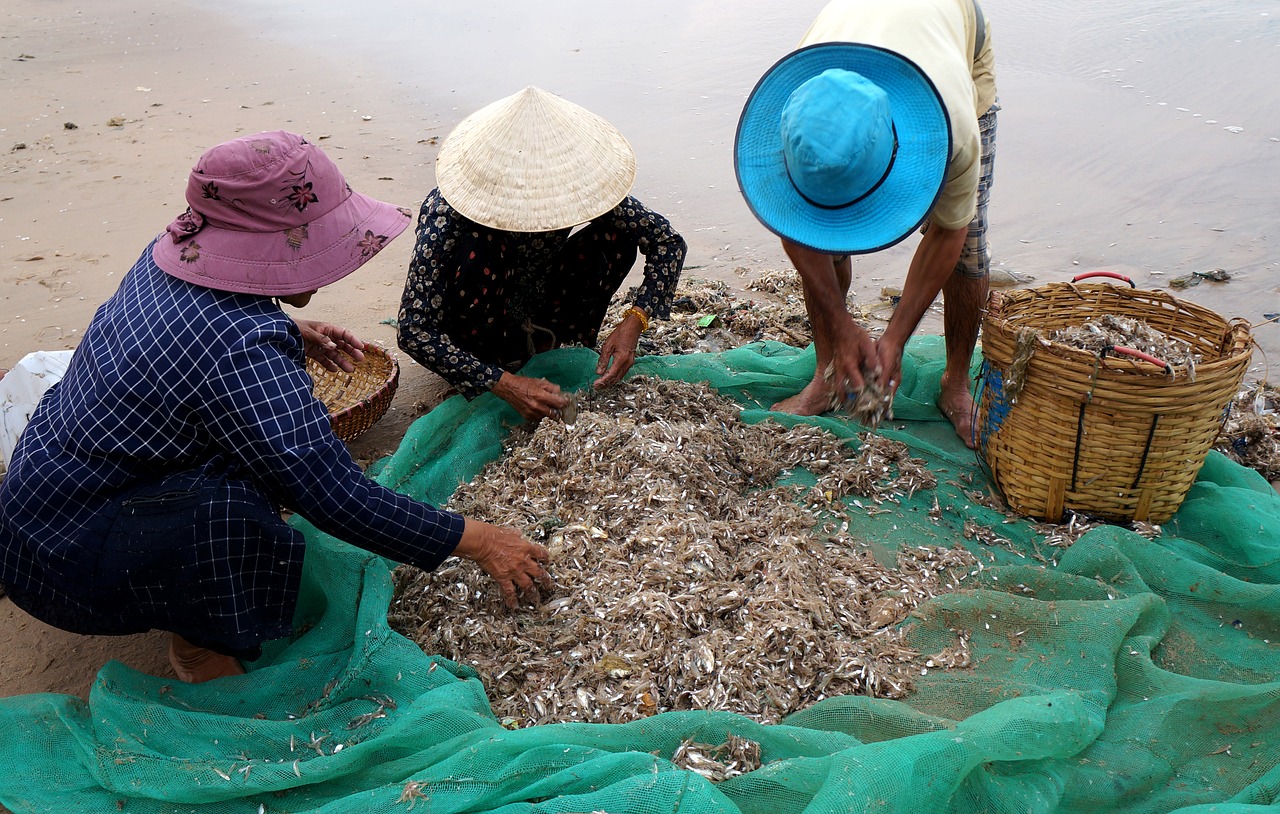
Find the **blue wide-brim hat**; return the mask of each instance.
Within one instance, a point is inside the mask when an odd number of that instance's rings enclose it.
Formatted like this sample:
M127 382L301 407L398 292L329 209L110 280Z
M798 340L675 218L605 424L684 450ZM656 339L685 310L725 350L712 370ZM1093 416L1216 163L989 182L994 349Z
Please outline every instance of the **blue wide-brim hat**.
M747 101L739 121L734 151L735 169L740 189L753 214L771 231L802 246L828 254L858 254L878 251L900 242L922 224L942 191L951 150L951 128L946 109L932 81L911 60L884 48L859 43L833 42L813 45L792 52L773 65L758 82ZM897 146L889 171L871 192L844 206L825 206L803 195L793 183L785 161L782 128L783 111L799 86L832 69L854 72L886 92Z

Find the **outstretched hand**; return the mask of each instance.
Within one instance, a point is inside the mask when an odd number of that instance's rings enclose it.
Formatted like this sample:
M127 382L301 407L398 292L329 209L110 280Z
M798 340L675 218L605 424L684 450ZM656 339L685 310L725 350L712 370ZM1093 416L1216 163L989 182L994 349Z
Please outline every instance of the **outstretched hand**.
M614 384L621 380L634 364L636 356L636 349L642 326L639 320L633 316L628 316L613 329L602 345L596 370L597 378L593 385L598 388Z
M349 373L355 370L354 362L358 362L364 359L363 349L365 345L350 330L334 324L308 320L295 320L301 332L307 356L316 361L331 372L343 371Z
M536 605L543 593L553 592L555 585L543 565L549 561L549 552L545 547L529 541L513 528L497 526L466 517L462 540L454 551L455 555L476 562L498 585L507 608L516 609L521 595L531 599Z
M491 391L510 404L528 421L536 421L548 416L557 415L559 411L568 405L569 399L563 394L558 386L545 379L535 379L504 371L499 380Z

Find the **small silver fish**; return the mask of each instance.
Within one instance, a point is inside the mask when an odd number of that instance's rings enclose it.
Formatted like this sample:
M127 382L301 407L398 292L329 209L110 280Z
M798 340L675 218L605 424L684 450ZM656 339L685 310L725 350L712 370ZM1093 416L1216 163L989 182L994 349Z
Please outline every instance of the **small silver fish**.
M565 407L560 410L560 416L566 425L571 426L575 424L578 416L578 398L576 394L570 394L568 397L568 402Z

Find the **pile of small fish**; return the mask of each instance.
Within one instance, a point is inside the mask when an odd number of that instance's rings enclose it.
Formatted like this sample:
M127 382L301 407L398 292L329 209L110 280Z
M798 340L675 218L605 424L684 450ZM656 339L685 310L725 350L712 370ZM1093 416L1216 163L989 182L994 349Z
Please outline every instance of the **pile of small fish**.
M841 392L839 388L833 388L828 410L844 412L863 427L872 430L876 429L882 421L893 419L892 404L894 392L879 381L879 377L873 373L866 373L863 386L860 390ZM834 364L829 364L824 372L824 380L830 385L834 378Z
M762 272L754 279L745 285L748 290L764 292L783 298L787 303L803 309L803 286L799 273L792 269L769 269Z
M682 278L673 301L670 319L653 321L650 330L641 336L637 349L638 355L674 355L704 352L720 352L758 341L772 340L803 348L812 342L812 332L799 288L799 276L793 271L764 272L759 279L747 284L746 289L762 292L760 299L742 299L723 281L694 278ZM619 322L635 295L635 290L615 298L604 321L606 328Z
M478 519L516 527L551 550L549 569L559 589L535 608L506 612L492 582L471 562L451 559L431 574L401 566L389 616L393 626L428 651L474 667L483 678L496 714L515 727L560 721L625 722L670 709L727 710L772 723L825 697L854 694L899 698L923 666L967 665L966 648L925 656L906 646L900 621L929 597L957 589L976 561L966 550L924 546L901 549L896 567L887 567L848 532L845 497L857 505L894 501L937 485L934 476L899 443L866 433L859 448L815 426L740 421L740 407L705 384L638 377L582 397L574 425L548 420L512 431L504 455L454 494L448 508Z
M1167 335L1141 320L1107 314L1087 321L1083 325L1051 331L1048 336L1049 340L1099 354L1108 346L1123 347L1139 351L1161 360L1174 367L1187 367L1189 376L1194 380L1195 365L1202 361L1201 355L1196 353L1189 343Z
M697 773L713 782L719 782L752 771L762 766L761 746L756 742L729 733L724 743L717 745L704 744L690 739L683 740L670 759L676 767Z

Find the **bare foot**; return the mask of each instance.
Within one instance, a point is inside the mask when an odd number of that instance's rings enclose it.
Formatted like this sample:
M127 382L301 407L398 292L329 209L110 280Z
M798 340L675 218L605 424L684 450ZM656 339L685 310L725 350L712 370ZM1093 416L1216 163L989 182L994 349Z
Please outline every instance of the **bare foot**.
M196 646L177 634L172 634L168 655L171 666L179 679L188 683L202 683L216 678L246 674L239 660L234 657Z
M770 409L774 411L803 416L811 416L818 415L831 409L831 392L826 382L820 378L815 378L799 393L774 404Z
M976 448L976 439L974 423L974 413L975 403L966 385L950 386L944 374L941 385L941 391L938 398L938 407L952 423L958 435L970 449Z

